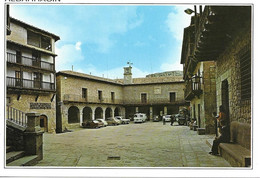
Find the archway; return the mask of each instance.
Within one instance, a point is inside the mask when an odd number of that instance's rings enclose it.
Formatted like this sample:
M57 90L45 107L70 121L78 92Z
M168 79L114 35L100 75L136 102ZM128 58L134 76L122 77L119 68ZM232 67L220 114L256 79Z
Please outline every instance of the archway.
M92 120L92 109L89 107L85 107L83 110L83 122L90 121Z
M97 107L95 110L95 119L102 118L103 118L103 111L101 107Z
M75 106L71 106L68 111L68 121L69 125L71 123L79 123L79 109Z
M118 107L116 107L114 111L114 116L120 116L121 115L120 108Z
M40 118L40 126L42 131L47 132L48 132L48 119L46 115L42 115L38 118Z
M106 107L105 114L105 118L106 118L112 117L112 110L109 106L107 109Z

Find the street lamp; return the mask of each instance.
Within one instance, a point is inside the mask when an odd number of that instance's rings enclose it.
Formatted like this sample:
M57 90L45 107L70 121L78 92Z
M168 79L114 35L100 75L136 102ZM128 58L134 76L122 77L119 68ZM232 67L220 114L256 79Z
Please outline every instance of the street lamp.
M185 13L189 15L190 15L195 12L193 10L188 8L189 9L184 10Z

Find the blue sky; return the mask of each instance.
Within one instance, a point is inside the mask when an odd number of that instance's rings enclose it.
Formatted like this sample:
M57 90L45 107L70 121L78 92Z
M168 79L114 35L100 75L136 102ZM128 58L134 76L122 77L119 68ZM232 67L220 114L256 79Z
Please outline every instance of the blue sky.
M128 61L133 62L133 77L145 77L146 74L175 70L182 70L180 63L180 58L183 32L183 28L188 26L190 22L190 16L184 13L184 9L193 7L191 6L151 5L88 5L84 4L72 5L44 5L10 5L10 15L15 18L48 31L57 35L61 38L56 44L56 52L58 56L56 59L56 71L67 70L71 70L73 64L74 71L112 78L123 78L123 67L127 66Z

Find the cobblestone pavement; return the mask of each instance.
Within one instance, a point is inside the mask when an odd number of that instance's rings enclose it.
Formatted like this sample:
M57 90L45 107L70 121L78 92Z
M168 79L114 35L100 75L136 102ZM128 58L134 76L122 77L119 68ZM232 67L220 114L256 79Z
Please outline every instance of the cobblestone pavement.
M164 125L160 122L145 122L147 123L137 124L131 123L127 125L111 126L98 129L78 129L70 132L59 134L51 134L45 133L43 137L44 141L44 158L35 166L72 167L154 167L230 167L229 163L219 156L209 155L210 147L204 142L211 137L208 135L199 135L194 131L190 130L187 126L178 126L177 122L174 127L167 123Z

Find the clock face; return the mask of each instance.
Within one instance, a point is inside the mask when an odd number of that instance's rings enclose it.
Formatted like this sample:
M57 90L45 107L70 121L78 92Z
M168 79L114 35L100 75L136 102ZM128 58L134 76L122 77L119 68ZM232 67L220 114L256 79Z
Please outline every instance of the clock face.
M130 80L130 76L127 75L126 78L128 80Z

